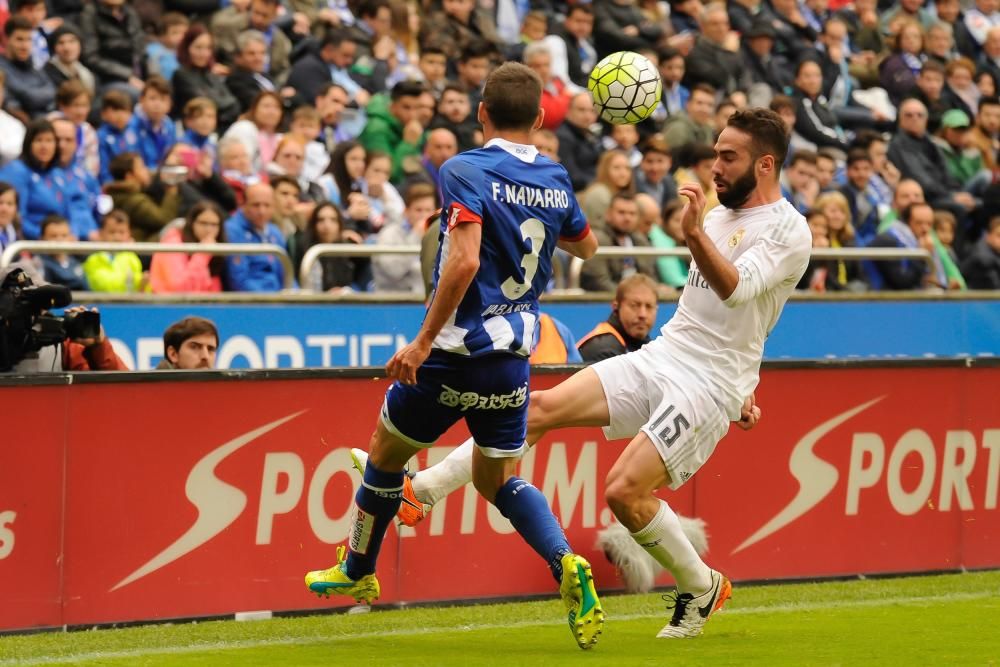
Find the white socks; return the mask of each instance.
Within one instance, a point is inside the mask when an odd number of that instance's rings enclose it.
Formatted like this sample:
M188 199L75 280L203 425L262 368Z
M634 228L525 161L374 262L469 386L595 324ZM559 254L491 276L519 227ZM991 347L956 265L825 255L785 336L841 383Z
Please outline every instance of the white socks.
M452 492L461 488L472 481L472 462L474 446L473 439L469 438L438 463L418 472L411 481L414 492L419 501L432 505Z
M674 576L679 591L683 593L691 593L696 596L702 594L712 586L711 569L703 562L684 533L677 516L664 500L660 499L658 511L649 524L639 531L630 535L653 558Z

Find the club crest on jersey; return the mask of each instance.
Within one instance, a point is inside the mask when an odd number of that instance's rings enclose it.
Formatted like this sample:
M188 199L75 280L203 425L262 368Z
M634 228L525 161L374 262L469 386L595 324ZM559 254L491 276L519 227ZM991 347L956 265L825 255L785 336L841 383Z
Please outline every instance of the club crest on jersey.
M745 229L740 229L731 236L728 241L728 246L735 249L745 235Z

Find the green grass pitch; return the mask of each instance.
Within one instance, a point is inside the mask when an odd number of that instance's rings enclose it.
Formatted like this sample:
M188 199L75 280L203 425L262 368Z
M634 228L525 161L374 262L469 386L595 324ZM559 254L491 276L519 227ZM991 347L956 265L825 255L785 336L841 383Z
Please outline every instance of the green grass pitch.
M146 626L134 628L0 637L0 665L86 664L91 665L340 665L351 666L547 665L1000 665L1000 571L953 575L770 586L734 586L734 599L708 623L704 636L691 640L656 640L655 634L668 618L660 595L608 595L602 600L609 617L597 647L587 653L577 648L565 624L565 614L559 600L443 608L425 608L239 622L229 621Z

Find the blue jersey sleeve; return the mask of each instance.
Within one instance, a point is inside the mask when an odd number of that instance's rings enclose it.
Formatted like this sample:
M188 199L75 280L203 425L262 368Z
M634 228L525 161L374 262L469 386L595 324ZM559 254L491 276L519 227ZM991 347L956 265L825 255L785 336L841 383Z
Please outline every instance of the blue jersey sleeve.
M453 159L442 165L440 183L443 204L442 220L448 230L467 222L482 224L484 209L481 193L480 172L461 159Z

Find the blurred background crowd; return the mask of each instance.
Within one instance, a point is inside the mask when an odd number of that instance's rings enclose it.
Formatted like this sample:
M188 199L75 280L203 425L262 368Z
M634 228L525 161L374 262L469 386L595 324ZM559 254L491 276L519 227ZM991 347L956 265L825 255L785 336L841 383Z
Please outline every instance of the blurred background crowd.
M0 250L16 240L276 243L299 265L307 248L322 243L434 246L438 227L426 223L440 204L436 179L443 161L484 141L475 116L485 78L499 62L518 59L534 69L543 81L544 126L533 137L539 152L566 166L583 209L603 246L683 246L677 184L697 180L717 206L711 172L714 141L733 109L768 105L785 119L793 140L782 178L785 195L807 217L816 247L925 248L934 261L813 261L799 288L816 291L1000 289L1000 0L915 0L733 0L704 4L699 0L152 0L0 0L4 55L0 57ZM283 266L274 256L97 252L83 258L67 255L34 257L48 281L103 292L279 291L284 284ZM641 52L658 66L663 82L662 101L652 117L636 126L599 123L585 83L597 60L620 49ZM299 287L320 291L383 291L424 293L425 283L418 256L388 255L373 258L323 257ZM584 264L579 285L586 291L614 291L621 279L641 273L654 280L661 297L684 287L688 265L682 258L596 258ZM551 287L566 287L565 269Z

